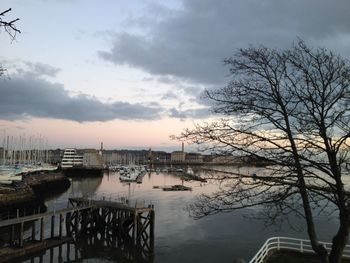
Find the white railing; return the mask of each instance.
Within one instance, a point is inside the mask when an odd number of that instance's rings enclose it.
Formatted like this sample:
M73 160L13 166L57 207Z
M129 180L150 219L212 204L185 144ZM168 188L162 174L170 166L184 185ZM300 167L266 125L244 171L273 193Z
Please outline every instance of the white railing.
M310 240L292 238L284 237L272 237L267 240L261 248L256 254L248 263L260 263L264 262L270 251L277 250L282 250L280 249L294 251L302 253L306 252L307 253L314 253L311 244ZM343 252L343 258L350 258L350 245L347 245ZM324 242L320 242L329 252L331 249L332 243Z

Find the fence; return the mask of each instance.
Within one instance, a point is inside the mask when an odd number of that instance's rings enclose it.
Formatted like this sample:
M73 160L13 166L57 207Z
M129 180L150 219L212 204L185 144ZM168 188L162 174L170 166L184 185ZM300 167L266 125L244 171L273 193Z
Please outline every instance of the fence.
M248 263L262 263L267 257L271 251L276 250L282 250L280 249L304 253L314 253L311 244L310 240L292 238L284 237L272 237L267 240L261 248L256 254ZM347 245L343 252L343 258L350 258L350 245ZM329 252L333 243L324 242L320 242Z

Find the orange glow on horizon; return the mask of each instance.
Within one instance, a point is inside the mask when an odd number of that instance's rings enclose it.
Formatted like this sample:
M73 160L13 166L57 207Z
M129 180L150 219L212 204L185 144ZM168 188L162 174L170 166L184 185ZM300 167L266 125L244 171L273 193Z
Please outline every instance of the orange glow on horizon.
M21 121L0 121L0 137L2 138L5 130L6 135L14 136L25 135L25 136L40 135L48 139L49 145L53 148L75 147L80 148L99 148L101 142L103 142L106 149L142 147L146 148L151 147L167 147L176 145L180 145L179 142L171 140L168 136L180 134L186 128L193 127L193 121L188 120L184 121L168 118L159 120L147 121L125 121L117 120L105 122L92 122L80 123L71 121L50 119L43 119L33 118L33 119Z

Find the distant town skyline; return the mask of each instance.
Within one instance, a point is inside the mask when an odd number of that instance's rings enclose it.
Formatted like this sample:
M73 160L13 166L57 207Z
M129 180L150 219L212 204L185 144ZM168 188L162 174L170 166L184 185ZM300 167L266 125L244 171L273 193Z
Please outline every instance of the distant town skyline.
M194 123L211 120L210 103L200 98L204 90L222 86L230 80L228 69L223 65L223 59L230 56L239 48L263 45L275 48L287 48L300 37L311 46L327 48L345 57L349 57L350 31L350 3L342 0L330 1L325 0L295 1L260 0L246 1L181 0L163 1L93 1L71 0L58 1L52 0L3 0L1 9L13 8L5 17L11 19L20 18L16 26L22 31L13 42L3 29L0 33L1 52L0 64L9 70L0 80L0 136L11 135L41 135L49 140L51 147L99 148L101 140L107 149L151 149L172 151L181 148L181 142L171 140L168 136L180 133L183 129L193 127Z

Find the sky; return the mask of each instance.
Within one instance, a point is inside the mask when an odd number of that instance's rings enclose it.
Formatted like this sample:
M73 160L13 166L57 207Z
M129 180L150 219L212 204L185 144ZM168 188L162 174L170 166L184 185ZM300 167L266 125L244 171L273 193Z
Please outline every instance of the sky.
M54 148L74 147L99 148L101 141L106 149L135 148L151 148L159 150L175 150L181 148L181 143L170 139L170 135L180 134L183 129L192 127L197 123L207 122L217 118L210 111L210 102L203 99L202 94L205 89L224 87L232 77L222 60L231 56L240 48L263 45L268 47L280 49L288 48L301 37L310 46L326 48L347 58L350 54L350 0L172 0L166 1L142 0L1 0L0 11L13 8L3 19L21 18L15 25L22 31L13 42L4 30L0 30L0 64L7 69L6 75L0 77L0 136L40 136L48 139L50 145Z

